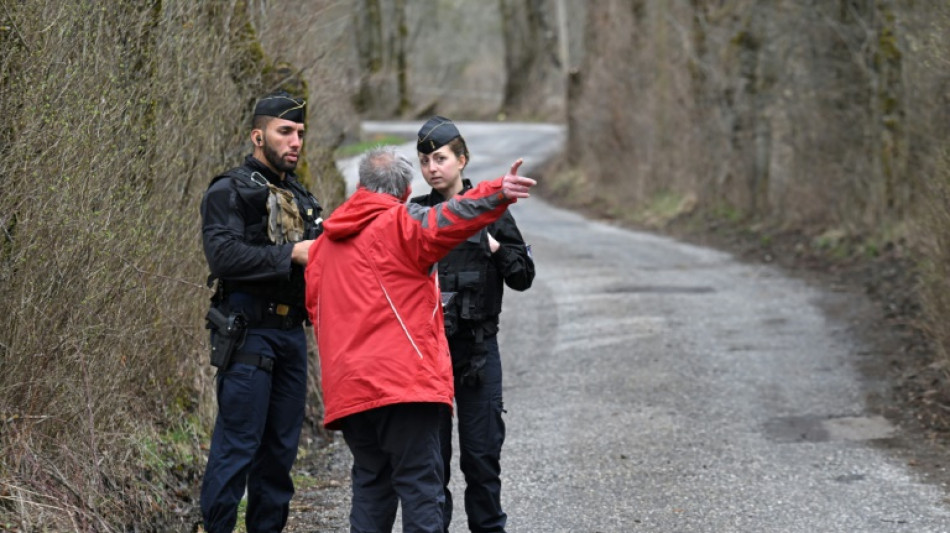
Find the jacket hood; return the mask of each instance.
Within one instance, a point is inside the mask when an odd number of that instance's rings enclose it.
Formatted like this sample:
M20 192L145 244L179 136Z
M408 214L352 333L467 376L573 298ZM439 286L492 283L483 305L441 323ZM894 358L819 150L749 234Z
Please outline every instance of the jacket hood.
M328 239L336 241L349 238L359 233L382 213L402 202L390 194L372 192L360 186L353 195L337 208L323 224L324 232Z

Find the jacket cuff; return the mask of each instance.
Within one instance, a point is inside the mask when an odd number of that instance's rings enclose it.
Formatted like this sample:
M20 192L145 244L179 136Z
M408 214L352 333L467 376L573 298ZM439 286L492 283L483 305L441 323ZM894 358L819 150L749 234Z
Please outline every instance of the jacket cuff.
M506 266L513 261L511 255L515 252L504 245L500 245L500 248L495 252L491 254L491 259L499 271L504 272Z

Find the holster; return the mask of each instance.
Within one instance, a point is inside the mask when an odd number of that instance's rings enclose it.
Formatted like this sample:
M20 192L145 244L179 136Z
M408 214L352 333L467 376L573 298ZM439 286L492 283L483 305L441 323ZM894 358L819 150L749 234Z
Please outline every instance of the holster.
M457 331L459 319L457 307L455 303L455 298L457 293L444 291L441 294L444 324L444 328L446 337L451 337Z
M457 305L459 309L459 318L467 320L479 320L483 318L483 311L482 306L479 301L479 294L484 283L481 273L477 271L467 271L456 273L456 288L460 297Z
M206 328L211 331L211 348L210 361L211 365L222 370L226 370L234 354L244 342L247 329L247 321L242 313L232 313L226 316L217 307L211 307L206 316L207 321Z
M451 337L459 331L460 321L464 320L468 321L481 318L477 304L478 289L481 283L481 276L479 272L460 272L454 274L450 274L440 277L441 292L445 332L447 337Z

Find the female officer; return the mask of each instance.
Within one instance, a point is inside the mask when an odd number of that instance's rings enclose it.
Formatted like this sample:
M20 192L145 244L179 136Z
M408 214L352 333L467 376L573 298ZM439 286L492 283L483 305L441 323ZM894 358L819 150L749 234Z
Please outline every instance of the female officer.
M509 210L499 219L451 251L438 265L440 286L443 296L446 329L453 365L461 469L466 483L464 499L469 528L474 532L504 532L507 517L501 506L500 455L505 433L502 394L502 369L496 335L498 331L504 285L519 291L530 288L535 273L533 260ZM417 150L423 177L432 190L428 195L414 197L411 202L433 206L473 187L470 181L462 177L462 171L471 159L465 141L452 121L436 115L424 124L418 134ZM452 425L451 415L446 415L441 433L445 489L444 523L446 532L452 517L452 497L448 487L451 467Z

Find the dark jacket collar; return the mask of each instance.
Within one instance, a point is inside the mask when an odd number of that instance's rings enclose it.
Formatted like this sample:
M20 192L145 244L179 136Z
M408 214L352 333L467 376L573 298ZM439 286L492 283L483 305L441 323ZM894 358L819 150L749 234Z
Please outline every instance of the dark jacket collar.
M425 204L431 206L448 200L448 198L443 197L441 193L435 189L431 189L430 193L425 197L426 201ZM462 194L473 188L471 181L466 178L462 179L463 186L462 190L457 194Z
M251 169L260 173L271 183L278 184L283 181L279 175L272 170L265 164L250 154L245 157L244 165ZM285 179L290 180L296 177L293 172L285 172Z

